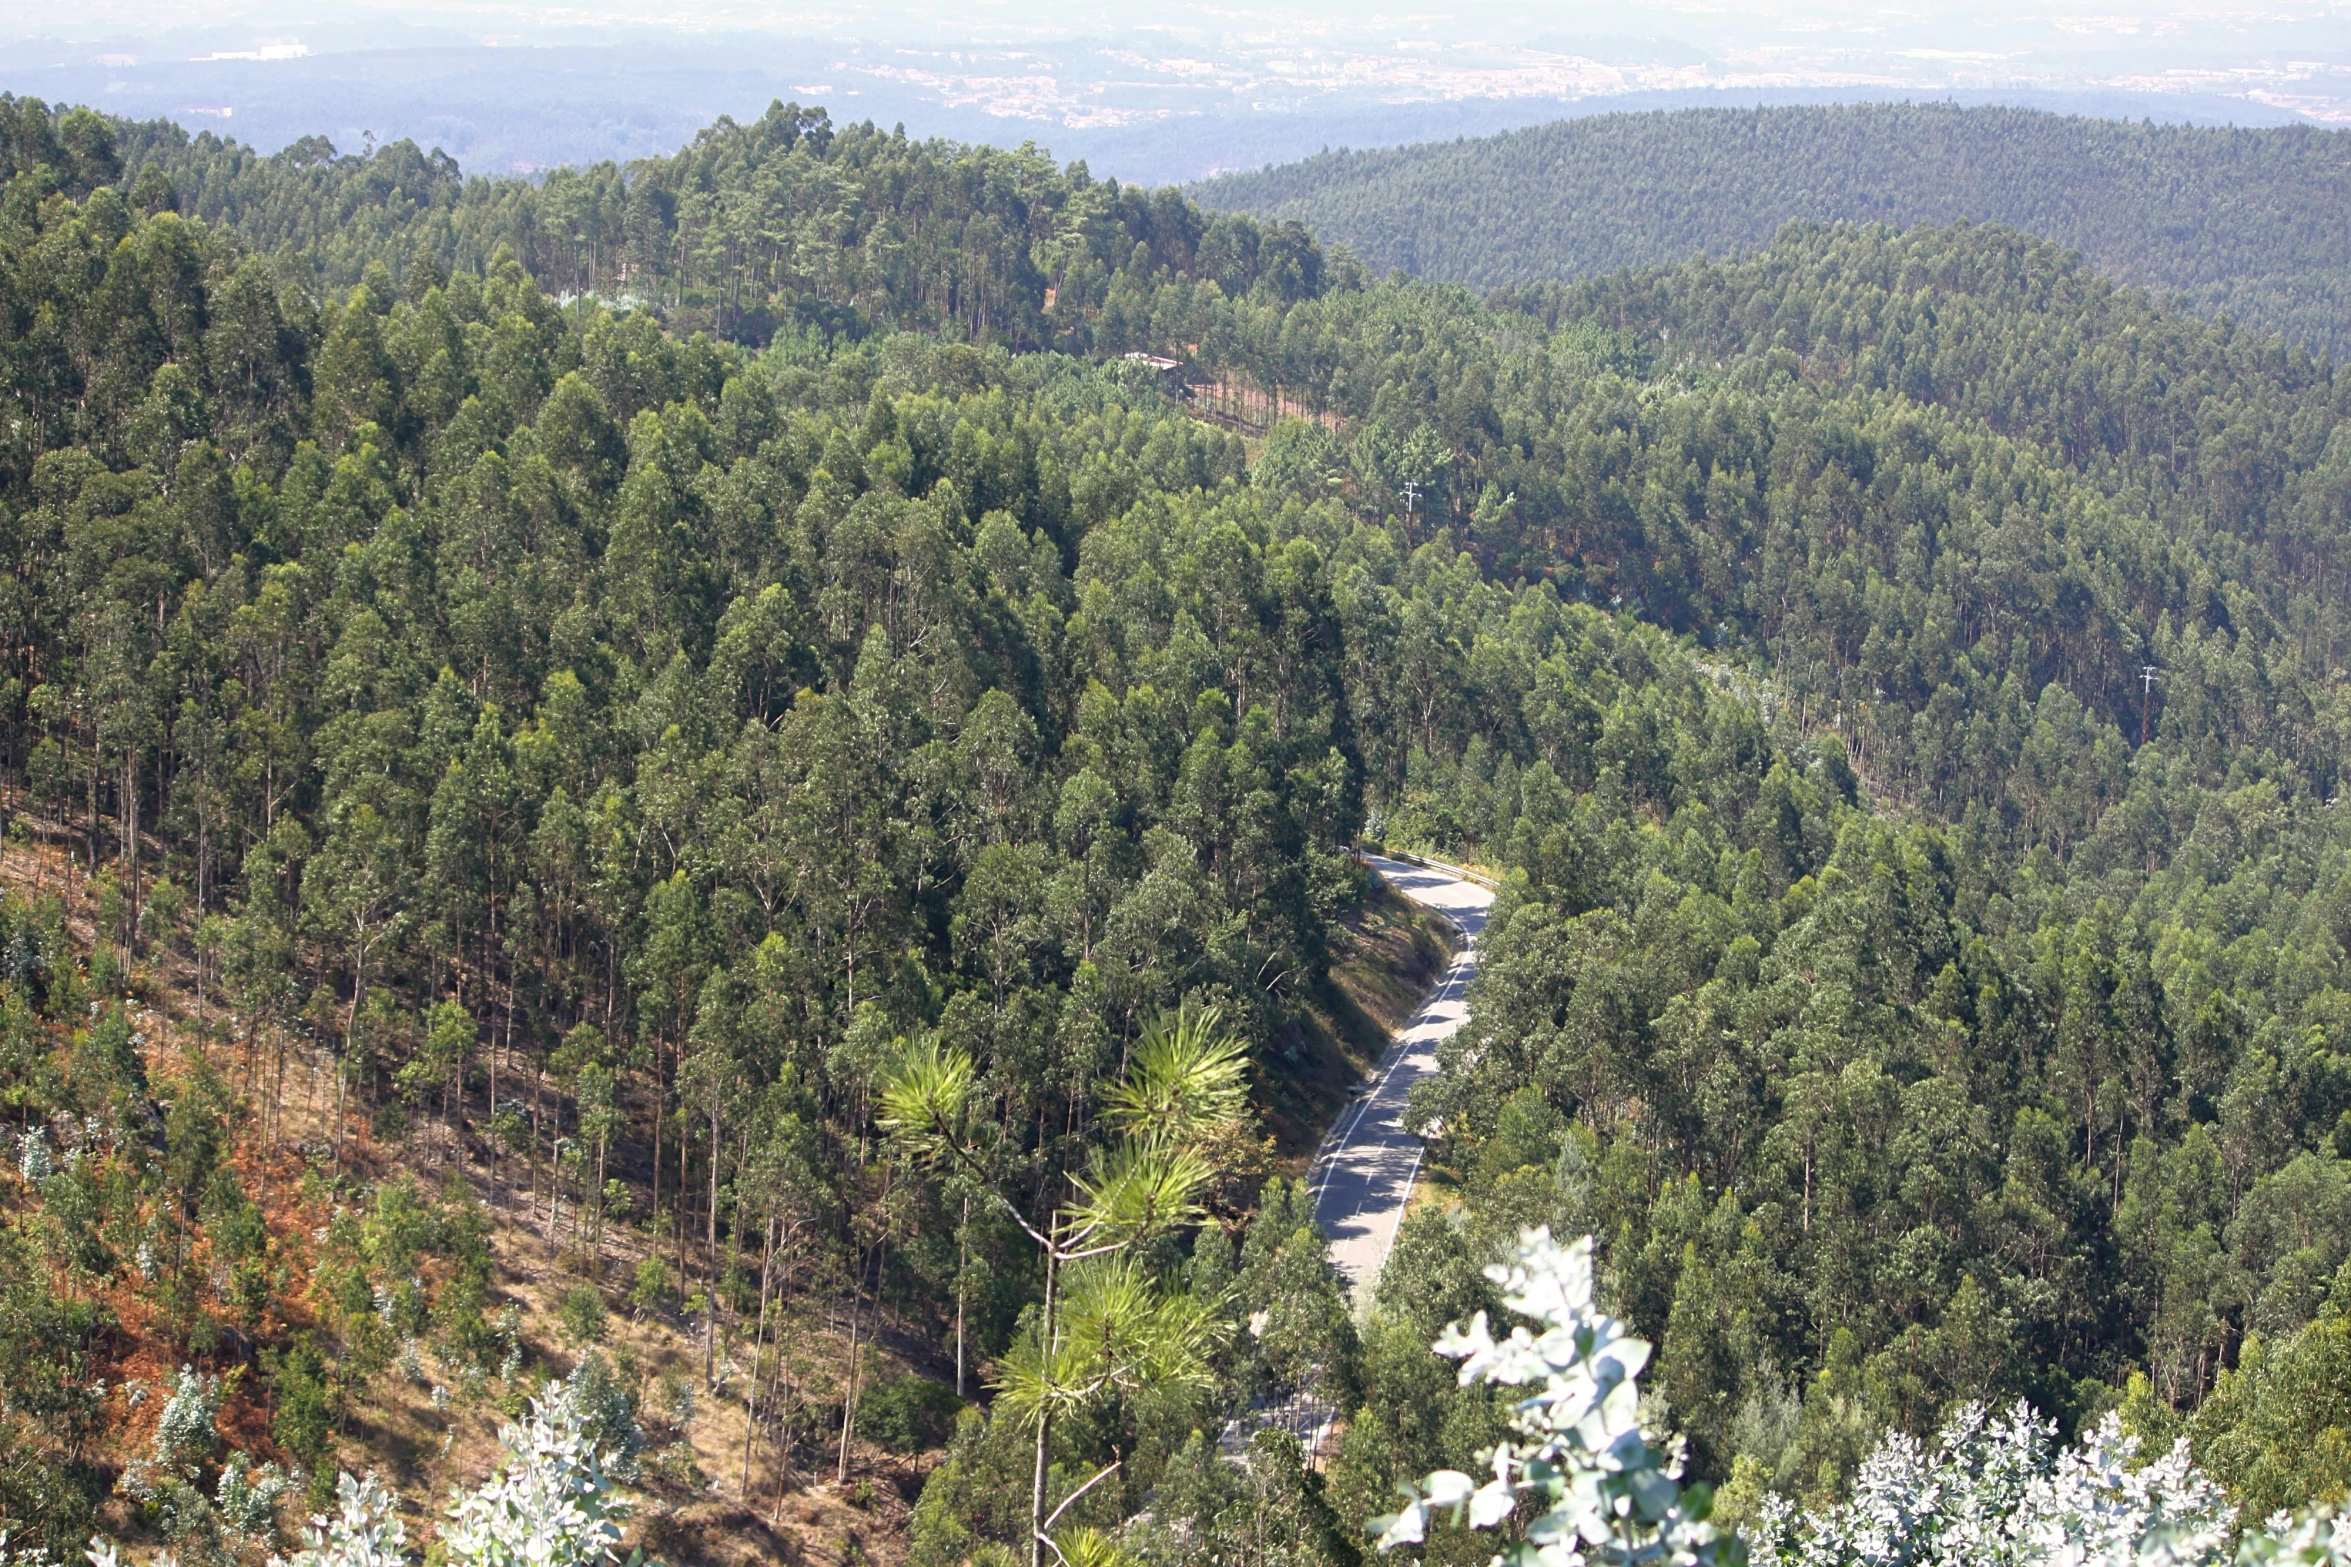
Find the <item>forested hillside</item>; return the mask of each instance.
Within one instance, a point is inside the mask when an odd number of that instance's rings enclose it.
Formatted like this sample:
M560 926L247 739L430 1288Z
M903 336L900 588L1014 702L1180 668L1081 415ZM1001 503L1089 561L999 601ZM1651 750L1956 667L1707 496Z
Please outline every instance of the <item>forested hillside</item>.
M1476 1463L1505 1407L1427 1353L1525 1223L1599 1236L1602 1297L1657 1348L1650 1409L1738 1517L1839 1496L1886 1432L1929 1434L1972 1400L2028 1398L2071 1432L2106 1410L2190 1442L2247 1501L2295 1507L2338 1487L2351 1202L2351 695L2351 387L2323 360L2165 306L2010 228L1794 227L1757 254L1497 294L1363 275L1310 239L1019 156L890 137L784 108L629 176L467 182L408 150L277 158L12 102L0 218L0 556L5 556L6 1092L23 1179L3 1183L0 1514L61 1551L97 1526L199 1555L259 1556L278 1525L259 1465L382 1467L423 1529L477 1460L458 1436L560 1370L670 1506L735 1507L711 1556L758 1550L785 1509L847 1509L827 1560L1042 1561L1038 1520L1073 1561L1350 1563L1399 1479ZM1278 1154L1315 1115L1336 956L1372 926L1359 835L1504 868L1471 1020L1430 1093L1431 1183L1359 1322ZM1310 1389L1345 1414L1325 1473L1270 1431L1242 1469L1218 1454L1228 1415ZM592 1348L624 1312L694 1347L660 1379ZM602 180L609 219L552 226L548 201ZM1123 352L1176 358L1193 401Z
M269 253L290 245L324 283L347 288L371 259L401 272L415 256L443 269L482 271L505 248L553 295L595 294L661 309L673 329L707 328L737 341L766 342L774 333L857 334L890 329L956 332L1024 347L1086 349L1111 276L1126 271L1143 245L1151 266L1216 283L1232 298L1260 291L1285 302L1319 291L1324 256L1301 227L1205 214L1170 187L1156 192L1090 180L1080 164L1065 173L1044 153L911 140L866 123L835 127L822 109L779 104L747 127L723 119L674 157L553 171L543 181L466 179L452 159L402 141L359 158L312 137L267 158L209 133L193 138L166 121L120 127L118 162L150 183L134 205L166 203Z
M2096 269L2341 358L2351 342L2351 136L2312 127L2229 129L2103 121L2008 108L1894 104L1593 115L1488 137L1364 152L1343 151L1199 183L1191 192L1209 208L1301 222L1324 241L1351 245L1369 265L1482 288L1580 277L1761 247L1789 220L1947 224L1963 220L2012 226L2080 251Z

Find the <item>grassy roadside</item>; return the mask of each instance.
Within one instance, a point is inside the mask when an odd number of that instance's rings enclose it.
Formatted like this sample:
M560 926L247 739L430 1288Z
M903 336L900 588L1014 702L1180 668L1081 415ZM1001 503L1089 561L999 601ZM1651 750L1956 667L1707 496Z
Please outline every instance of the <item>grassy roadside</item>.
M1449 923L1372 876L1370 893L1335 933L1329 977L1310 998L1303 1021L1269 1061L1266 1119L1275 1141L1276 1168L1287 1177L1303 1175L1326 1130L1449 963L1459 938Z

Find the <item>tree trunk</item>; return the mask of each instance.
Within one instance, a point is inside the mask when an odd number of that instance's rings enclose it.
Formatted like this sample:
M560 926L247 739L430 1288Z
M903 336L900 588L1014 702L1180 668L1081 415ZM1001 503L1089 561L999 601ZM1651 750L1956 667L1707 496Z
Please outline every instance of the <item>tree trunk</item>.
M756 1322L749 1390L747 1396L745 1437L740 1492L744 1505L748 1508L751 1503L751 1469L759 1407L761 1357L764 1344L774 1246L775 1211L771 1204L763 1237L759 1314Z
M707 1392L715 1392L715 1333L718 1310L717 1209L720 1155L720 1127L718 1087L714 1076L709 1107L710 1131L710 1160L706 1244L708 1287L704 1337L705 1387Z
M1031 1537L1029 1544L1029 1567L1043 1567L1044 1529L1051 1415L1049 1378L1038 1411L1032 1486ZM1053 1312L1057 1279L1058 1249L1048 1245L1046 1281L1038 1328L1044 1363L1049 1367L1054 1341Z
M679 1167L676 1204L676 1222L674 1226L675 1260L678 1276L681 1319L684 1314L689 1276L689 1253L685 1233L691 1221L690 1144L684 1115L683 1086L681 1081L681 1128L678 1143Z
M955 1338L956 1374L955 1390L958 1398L966 1397L966 1345L965 1336L966 1290L965 1274L968 1264L968 1232L970 1201L967 1195L962 1202L962 1218L958 1233L958 1270L956 1278L956 1315Z
M858 1328L865 1323L865 1303L856 1293L849 1296L849 1392L842 1400L842 1457L834 1482L849 1481L849 1435L858 1425L858 1372L864 1368L858 1357ZM875 1242L875 1311L882 1311L882 1259L889 1256L889 1237Z
M598 1150L594 1220L592 1237L599 1268L601 1267L603 1226L605 1218L605 1190L609 1137L600 1132L597 1145ZM599 1125L610 1125L609 1119Z
M845 1483L847 1463L857 1397L860 1344L860 1334L863 1318L861 1293L857 1281L853 1279L853 1292L851 1304L851 1332L846 1380L844 1384L844 1406L837 1461L836 1484Z
M650 1215L653 1224L652 1245L658 1247L658 1231L660 1216L660 1189L663 1147L663 1116L666 1094L663 1076L662 1044L657 1035L652 1077L655 1092L652 1114L652 1143ZM682 1301L683 1283L682 1277L679 1284Z
M354 961L354 993L347 1021L345 1056L336 1068L337 1087L335 1119L334 1171L339 1173L344 1134L345 1109L349 1060L355 1036L357 1011L360 1004L364 983L364 956L359 956Z

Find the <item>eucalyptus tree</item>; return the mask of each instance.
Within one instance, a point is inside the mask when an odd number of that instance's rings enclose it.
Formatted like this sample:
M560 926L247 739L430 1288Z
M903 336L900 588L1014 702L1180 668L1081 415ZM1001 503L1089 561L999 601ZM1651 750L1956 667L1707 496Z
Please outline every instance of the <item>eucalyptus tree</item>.
M1443 1511L1477 1529L1494 1529L1519 1520L1530 1503L1536 1512L1494 1559L1495 1567L1584 1567L1588 1563L1739 1567L1745 1553L1707 1523L1713 1497L1709 1487L1682 1488L1679 1443L1657 1444L1641 1422L1638 1378L1651 1348L1596 1305L1592 1240L1588 1236L1562 1248L1541 1228L1523 1232L1512 1261L1485 1269L1507 1307L1539 1324L1539 1334L1520 1326L1498 1341L1480 1310L1466 1326L1452 1323L1434 1346L1436 1353L1463 1362L1458 1381L1529 1389L1512 1409L1511 1437L1497 1442L1486 1456L1492 1476L1482 1487L1461 1471L1439 1470L1404 1488L1405 1504L1397 1513L1371 1521L1382 1551L1424 1542L1430 1521Z

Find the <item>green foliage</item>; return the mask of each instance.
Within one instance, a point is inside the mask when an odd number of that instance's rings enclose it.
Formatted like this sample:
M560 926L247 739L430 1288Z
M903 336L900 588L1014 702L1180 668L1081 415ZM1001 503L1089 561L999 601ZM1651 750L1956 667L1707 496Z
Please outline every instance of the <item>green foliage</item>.
M592 1567L619 1560L620 1526L635 1506L613 1486L609 1460L575 1378L572 1384L548 1383L520 1423L502 1429L503 1463L488 1481L459 1495L449 1507L449 1523L439 1550L442 1559L472 1567L510 1567L527 1562L559 1567ZM344 1471L336 1479L337 1510L312 1522L293 1567L406 1567L406 1535L393 1498L373 1476L361 1481ZM102 1543L92 1547L92 1560L113 1567L113 1549ZM641 1550L629 1558L632 1567L643 1563Z
M644 168L472 183L410 149L275 157L15 102L0 234L0 364L20 414L0 436L0 772L34 828L113 871L108 942L79 963L58 906L8 905L0 930L0 1087L39 1183L22 1191L26 1409L88 1397L86 1302L130 1288L190 1353L271 1331L273 1296L307 1289L317 1361L280 1353L265 1393L306 1451L403 1354L517 1378L520 1325L491 1320L485 1210L408 1180L353 1186L350 1143L413 1125L418 1162L492 1131L506 1219L593 1256L646 1171L661 1171L633 1308L693 1289L722 1332L770 1286L870 1289L900 1324L955 1324L1006 1418L958 1427L917 1550L1030 1549L1033 1520L1117 1463L1060 1525L1114 1531L1203 1431L1247 1402L1322 1391L1352 1402L1328 1503L1343 1518L1386 1509L1394 1480L1476 1465L1509 1418L1491 1388L1451 1386L1424 1345L1495 1300L1480 1270L1535 1224L1601 1236L1600 1300L1642 1335L1698 1476L1825 1502L1891 1426L1923 1436L1957 1403L2024 1395L2071 1427L2100 1415L2133 1368L2176 1416L2316 1318L2351 1234L2351 850L2342 792L2351 390L2329 365L2118 286L2010 229L1794 228L1761 253L1477 299L1401 278L1373 286L1308 239L1017 155L912 142L785 108ZM1454 1204L1415 1212L1358 1327L1292 1187L1268 1190L1253 1223L1219 1206L1264 1170L1250 1133L1362 882L1347 845L1361 831L1506 867L1468 1027L1413 1111ZM142 1038L138 898L165 878L193 909L239 1072L179 1076ZM283 1135L288 1056L335 1060L307 1249L272 1236L237 1141ZM1248 442L1098 356L1158 348L1295 414ZM42 1415L20 1489L70 1512L86 1432Z
M971 1405L958 1416L947 1455L931 1470L910 1520L910 1563L915 1567L950 1567L991 1547L1009 1553L1025 1545L1029 1532L1029 1490L1031 1451L1026 1434L1016 1422L991 1420L982 1409ZM1069 1482L1063 1481L1055 1491L1066 1492Z
M1028 1521L1020 1534L1032 1567L1040 1567L1063 1514L1128 1465L1129 1429L1182 1410L1220 1385L1211 1360L1222 1300L1162 1277L1150 1258L1207 1215L1202 1201L1215 1173L1204 1151L1231 1137L1248 1116L1245 1046L1225 1029L1220 1009L1187 1004L1146 1024L1119 1075L1104 1088L1105 1123L1115 1136L1092 1147L1084 1168L1068 1173L1071 1198L1032 1218L1003 1187L985 1183L986 1158L970 1115L975 1073L968 1056L930 1040L904 1049L883 1085L880 1123L904 1152L928 1168L980 1178L980 1191L1041 1251L1046 1285L1042 1300L997 1365L991 1423L1034 1433ZM1056 1439L1086 1457L1095 1472L1050 1509ZM961 1520L937 1520L951 1535L969 1529Z
M1578 277L1763 247L1790 220L1899 224L1995 223L2026 230L2078 250L2106 274L2195 302L2338 357L2351 342L2351 252L2343 243L2342 136L2305 125L2275 129L2208 128L2063 117L2030 110L1920 103L1590 115L1484 138L1318 157L1201 182L1191 192L1213 208L1303 223L1325 241L1348 244L1370 265L1481 287Z
M1236 1249L1219 1232L1204 1232L1194 1243L1192 1289L1202 1297L1221 1300L1230 1322L1221 1370L1241 1395L1252 1400L1275 1402L1306 1390L1340 1408L1354 1403L1358 1343L1343 1281L1329 1260L1326 1240L1313 1219L1314 1198L1306 1184L1276 1178L1266 1185Z
M859 1427L867 1438L892 1451L909 1454L945 1445L953 1433L964 1402L943 1384L912 1373L877 1384L862 1396L858 1414Z
M563 1419L576 1420L582 1441L614 1478L634 1480L646 1438L640 1422L637 1396L630 1386L632 1379L592 1349L583 1354L561 1384L549 1383L541 1399L558 1398Z
M2344 1276L2340 1275L2320 1315L2307 1325L2272 1342L2256 1337L2247 1340L2233 1369L2222 1372L2212 1393L2184 1425L2199 1465L2223 1485L2246 1517L2258 1517L2325 1504L2340 1508L2351 1494L2351 1318L2346 1315Z
M592 1284L579 1284L564 1290L557 1302L556 1313L565 1333L577 1344L584 1346L600 1342L606 1334L607 1316L602 1291Z
M314 1500L323 1501L323 1486L331 1482L332 1423L324 1363L315 1348L298 1343L272 1355L274 1363L268 1366L276 1405L271 1428L276 1441L311 1477ZM329 1482L319 1481L321 1473L330 1476Z
M101 1403L90 1369L99 1316L88 1302L63 1298L51 1288L44 1268L18 1233L0 1233L0 1417L0 1513L10 1520L14 1539L61 1554L85 1539L108 1488L98 1461Z
M638 1316L656 1308L674 1293L676 1286L674 1276L667 1263L657 1256L649 1254L639 1259L632 1276L628 1300L632 1310Z
M1269 1567L1352 1567L1361 1559L1347 1523L1337 1516L1325 1496L1322 1477L1306 1465L1296 1436L1268 1428L1251 1438L1244 1465L1231 1463L1204 1434L1195 1431L1170 1461L1157 1487L1151 1517L1128 1531L1133 1557L1146 1564L1167 1564L1209 1561L1262 1563Z
M121 146L119 166L154 171L179 214L240 233L259 252L308 252L338 291L374 278L370 316L392 308L394 285L409 304L511 256L548 291L661 307L681 325L740 341L806 344L882 328L936 331L970 340L1116 351L1133 345L1135 297L1159 274L1213 286L1225 296L1285 303L1316 292L1334 269L1299 225L1208 214L1176 194L1090 180L1080 165L1061 170L1042 153L919 141L863 123L836 127L822 108L776 103L748 125L723 118L675 156L555 171L542 181L465 179L448 155L401 141L352 157L315 138L270 158L208 133L192 139L170 123L121 124L79 112ZM497 390L535 402L564 372L579 371L624 425L642 409L717 394L721 361L706 342L670 342L644 317L609 325L567 354L532 332L503 345ZM321 387L347 429L367 421L393 428L373 390L401 355L360 318L346 316ZM463 399L426 353L410 365L437 377L447 412ZM38 125L50 111L28 98L13 114Z
M1576 1567L1583 1562L1741 1564L1746 1554L1737 1541L1721 1539L1708 1521L1712 1495L1707 1487L1682 1488L1678 1455L1657 1450L1640 1420L1638 1379L1651 1348L1594 1306L1594 1269L1590 1236L1561 1249L1544 1229L1522 1232L1513 1262L1485 1270L1508 1309L1536 1320L1540 1334L1520 1325L1496 1341L1481 1310L1466 1326L1454 1322L1434 1346L1438 1354L1463 1362L1459 1382L1530 1388L1515 1398L1508 1437L1493 1444L1489 1461L1492 1478L1481 1487L1459 1470L1433 1470L1421 1484L1404 1486L1405 1507L1370 1523L1382 1551L1425 1542L1430 1521L1449 1509L1452 1523L1482 1530L1514 1525L1496 1559L1516 1567ZM1527 1503L1535 1504L1532 1518L1518 1516Z

